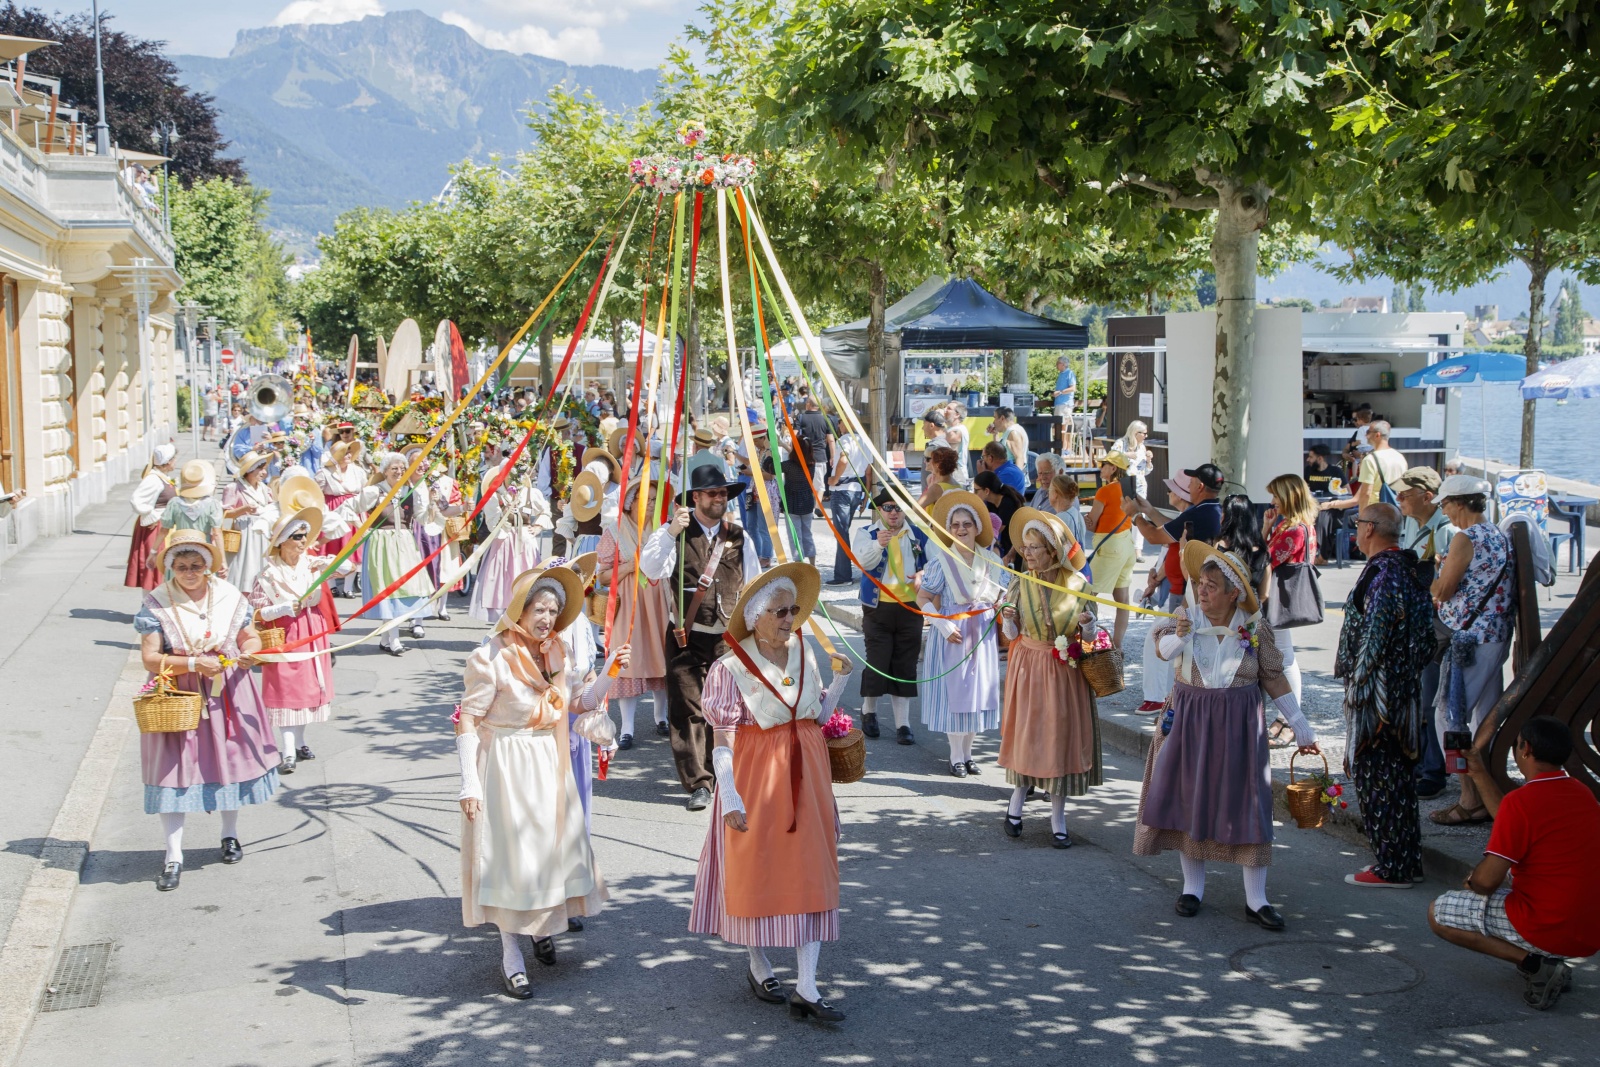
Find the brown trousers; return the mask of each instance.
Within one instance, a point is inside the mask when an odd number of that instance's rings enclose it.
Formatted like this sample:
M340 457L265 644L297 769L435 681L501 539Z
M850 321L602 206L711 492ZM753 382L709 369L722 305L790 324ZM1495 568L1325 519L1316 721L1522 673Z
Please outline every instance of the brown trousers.
M714 783L711 756L714 745L714 732L703 716L702 690L710 668L728 649L722 635L690 631L687 635L687 646L679 647L673 628L669 627L665 635L669 738L678 775L686 793L701 788L711 789Z

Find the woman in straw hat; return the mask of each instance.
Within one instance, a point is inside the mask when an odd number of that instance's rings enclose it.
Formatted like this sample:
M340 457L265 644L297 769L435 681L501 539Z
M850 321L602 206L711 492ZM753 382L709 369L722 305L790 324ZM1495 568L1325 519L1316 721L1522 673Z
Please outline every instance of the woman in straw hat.
M221 559L223 554L221 532L223 521L222 509L214 494L216 478L215 469L210 463L200 460L190 460L180 469L175 496L170 499L160 515L159 523L164 535L176 530L196 530L214 545ZM155 557L161 547L159 541L152 552L152 566L159 570ZM218 574L226 576L225 566Z
M429 465L428 512L418 529L419 549L426 557L442 544L444 549L427 564L428 572L436 587L442 583L445 575L456 573L460 563L459 542L444 540L446 520L463 515L466 511L459 485L442 460L435 460ZM438 599L434 618L449 620L448 594ZM459 580L451 585L450 592L460 591L461 586Z
M650 693L657 736L668 736L666 689L666 652L662 637L670 626L667 583L646 578L636 570L642 544L638 528L639 477L648 481L646 509L647 515L660 504L647 464L641 463L620 501L621 513L618 523L608 524L597 549L598 576L603 588L616 588L616 609L610 630L635 646L637 652L611 691L611 699L617 703L620 714L619 750L629 750L633 746L636 708L640 697Z
M583 468L573 480L567 500L557 503L561 514L555 525L555 534L570 541L569 556L574 557L597 550L603 529L603 518L615 518L617 506L617 487L620 481L620 463L606 448L595 446L582 451Z
M612 678L609 669L574 694L560 636L581 612L583 591L578 575L563 566L520 574L513 586L511 600L489 639L468 657L455 736L462 774L462 920L469 928L492 922L501 931L501 979L508 994L522 1000L532 996L519 937L532 936L537 960L547 965L555 963L554 934L567 929L569 919L596 913L608 896L584 826L583 807L569 752L569 707L581 712L570 727L595 744L611 744L614 732L602 706ZM627 646L614 652L615 663L627 664Z
M918 687L923 725L929 730L946 733L949 743L951 773L959 778L979 773L972 747L977 733L992 731L1000 725L1000 676L997 635L992 611L1003 589L1005 570L991 547L994 537L987 507L974 493L960 489L944 491L929 514L953 539L944 550L930 543L916 602L925 610L943 615L971 614L963 619L930 618L931 632L924 642Z
M838 1022L844 1016L821 998L815 982L821 942L839 938L838 814L832 791L830 762L819 722L831 714L849 681L850 661L835 658L833 683L824 691L815 655L808 652L799 630L816 603L821 579L813 565L797 562L775 567L746 584L728 621L729 653L716 661L708 675L703 696L704 716L714 730L717 746L713 752L718 818L712 822L699 860L689 930L749 947L748 982L753 994L763 1002L788 1004L791 1018ZM772 947L796 948L798 981L786 998L765 952Z
M1133 542L1132 509L1125 506L1123 479L1128 475L1129 457L1125 452L1113 451L1106 454L1100 465L1102 484L1095 494L1094 503L1086 519L1090 540L1089 566L1092 576L1088 590L1101 597L1109 597L1119 603L1127 603L1137 556ZM1115 611L1112 644L1120 649L1130 612L1119 607Z
M375 596L406 575L410 575L392 594L377 603L373 613L378 620L400 619L433 593L434 587L425 569L418 569L422 559L411 528L425 509L425 495L420 500L416 485L402 486L372 525L364 545L365 551L361 574L366 595ZM393 451L380 457L374 471L374 481L344 505L345 512L368 515L402 482L408 465L404 456ZM389 654L399 656L405 651L396 628L386 631L380 645ZM420 620L411 619L411 636L420 639L423 635Z
M505 611L517 576L537 566L541 556L540 536L552 527L550 506L544 494L535 487L520 467L510 474L484 505L482 515L487 528L494 532L479 564L469 604L469 615L481 622L493 622ZM483 480L485 487L493 481L510 461L509 456L500 466L485 472Z
M170 442L155 445L150 461L129 501L137 517L131 538L124 583L127 588L154 589L160 582L159 573L151 558L160 541L162 530L160 520L162 512L176 493L173 474L176 449Z
M354 435L354 428L344 424L338 428L339 437L329 449L327 458L316 475L317 482L324 494L327 512L333 512L363 490L367 483L367 471L355 460L360 446ZM335 556L344 549L351 535L347 532L343 536L326 539L323 544L324 551ZM353 591L347 588L345 578L334 582L334 593L338 596L352 595ZM362 549L358 545L349 558L356 566L362 562Z
M1158 653L1177 665L1173 690L1146 760L1134 845L1135 855L1179 850L1184 884L1176 905L1179 916L1197 915L1204 894L1206 861L1235 862L1243 867L1247 918L1269 930L1282 931L1285 921L1266 899L1266 876L1273 838L1271 773L1262 694L1289 721L1301 753L1318 753L1315 735L1286 681L1271 627L1262 616L1248 569L1237 556L1195 540L1181 548L1189 601L1157 628Z
M239 460L236 481L224 489L222 499L223 515L240 535L240 548L229 558L228 571L231 580L241 590L251 589L265 559L271 532L279 517L278 507L266 479L274 455L269 451L251 451Z
M308 552L322 532L323 514L319 507L308 506L280 519L273 531L268 555L248 600L255 609L258 630L270 627L283 630L285 645L310 640L293 651L314 654L308 659L289 662L263 661L261 689L264 703L273 726L282 732L280 774L294 773L298 761L315 758L305 739L305 726L330 719L333 697L332 671L320 653L329 648L329 622L320 608L322 588L310 589L322 569Z
M1074 635L1089 643L1096 634L1095 617L1088 602L1075 595L1087 583L1069 562L1075 544L1064 522L1054 514L1023 506L1012 515L1010 534L1035 582L1019 578L1008 591L1002 619L1010 643L1004 693L999 761L1013 790L1004 825L1007 836L1021 836L1023 802L1030 788L1050 795L1052 846L1059 849L1072 847L1065 825L1065 800L1102 784L1102 759L1099 721L1093 693L1065 652Z
M159 814L166 839L166 857L156 888L166 892L178 888L183 862L182 837L187 812L221 812L222 819L221 861L232 865L244 857L236 828L239 808L268 801L276 789L278 754L255 680L250 671L260 640L252 625L251 607L239 590L217 576L223 554L197 530L175 530L167 534L158 564L166 581L146 595L134 622L139 635L142 661L152 680L164 674L177 689L207 694L205 713L195 731L141 734L141 764L146 814Z

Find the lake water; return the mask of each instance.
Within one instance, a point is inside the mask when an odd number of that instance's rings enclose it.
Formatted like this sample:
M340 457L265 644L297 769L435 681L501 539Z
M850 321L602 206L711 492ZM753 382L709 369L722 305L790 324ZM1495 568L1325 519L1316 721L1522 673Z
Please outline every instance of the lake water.
M1572 400L1562 406L1551 400L1541 400L1536 403L1535 464L1548 474L1600 485L1600 400ZM1459 389L1461 422L1458 442L1462 455L1476 457L1484 450L1481 414L1487 404L1487 450L1489 459L1516 464L1520 448L1522 403L1517 383L1500 383L1466 387Z

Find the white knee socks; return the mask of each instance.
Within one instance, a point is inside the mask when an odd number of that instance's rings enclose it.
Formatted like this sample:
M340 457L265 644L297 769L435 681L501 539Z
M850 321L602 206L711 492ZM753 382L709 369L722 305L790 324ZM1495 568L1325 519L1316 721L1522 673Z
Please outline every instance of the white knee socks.
M183 860L182 840L185 818L184 813L160 813L160 819L166 842L166 853L164 862L181 864Z
M500 936L502 948L502 967L504 975L508 977L520 972L525 974L526 970L525 960L520 945L518 935L501 931Z
M975 735L971 733L947 733L950 751L950 761L952 765L971 761L973 740Z
M1264 866L1244 866L1242 869L1246 903L1251 910L1258 910L1267 905L1266 884L1268 867Z
M890 699L896 727L909 727L910 707L911 697L896 695L891 695Z
M634 733L635 716L639 697L621 697L616 700L620 718L620 727L619 736L626 735L631 737Z
M861 708L863 716L870 714L876 715L878 699L876 695L871 696L863 695Z
M221 837L226 838L238 838L238 833L237 829L239 812L236 808L235 810L220 811L222 828Z
M296 734L293 728L283 728L281 752L283 758L293 760L296 755Z
M1064 808L1066 796L1052 794L1050 798L1051 808L1051 821L1052 833L1057 834L1065 833L1065 821Z
M1008 805L1008 814L1014 818L1021 817L1024 802L1027 792L1027 786L1016 786Z
M1182 892L1200 899L1204 896L1206 874L1204 861L1190 858L1180 853L1179 858L1183 874L1184 883Z
M816 975L820 953L821 941L812 941L803 944L797 948L797 972L796 992L804 999L814 1002L821 998L816 985Z
M756 979L758 983L762 983L774 977L774 972L763 947L748 946L750 973Z
M665 689L654 689L650 691L655 722L665 724L668 720L668 714L666 693Z

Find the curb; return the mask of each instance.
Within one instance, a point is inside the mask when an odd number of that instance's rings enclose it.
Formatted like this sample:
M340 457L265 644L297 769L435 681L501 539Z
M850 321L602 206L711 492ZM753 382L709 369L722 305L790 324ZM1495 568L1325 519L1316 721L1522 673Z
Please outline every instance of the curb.
M109 700L41 850L38 863L22 891L14 919L0 953L0 1064L12 1064L20 1054L54 965L84 863L127 738L133 727L132 702L147 676L136 646L112 689Z

